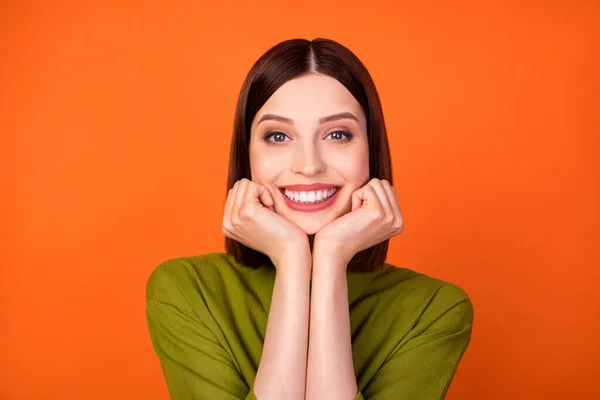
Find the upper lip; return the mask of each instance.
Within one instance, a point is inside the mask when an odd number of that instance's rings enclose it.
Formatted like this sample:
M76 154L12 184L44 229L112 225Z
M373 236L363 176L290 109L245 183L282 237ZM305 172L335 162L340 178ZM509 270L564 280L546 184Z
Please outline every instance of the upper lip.
M313 184L301 184L281 186L281 189L286 189L292 191L311 191L328 189L340 187L338 185L323 183L315 183Z

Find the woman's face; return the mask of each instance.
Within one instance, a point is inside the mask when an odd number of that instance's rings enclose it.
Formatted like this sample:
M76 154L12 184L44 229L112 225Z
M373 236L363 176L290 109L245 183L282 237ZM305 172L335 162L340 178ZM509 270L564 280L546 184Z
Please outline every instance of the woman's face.
M252 123L249 149L252 180L266 187L273 197L275 211L293 222L310 235L314 234L329 222L350 211L352 193L367 183L369 178L369 157L366 118L359 103L341 83L329 76L310 74L288 81L275 92L257 113Z

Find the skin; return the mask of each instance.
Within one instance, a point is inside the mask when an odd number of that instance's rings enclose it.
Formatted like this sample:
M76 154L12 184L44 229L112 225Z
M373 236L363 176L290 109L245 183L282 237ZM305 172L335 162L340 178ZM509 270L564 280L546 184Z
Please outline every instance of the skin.
M253 388L257 399L353 399L358 392L352 358L346 267L355 254L402 232L403 222L395 191L386 180L369 179L368 145L365 116L358 102L342 84L329 76L310 74L288 81L277 90L258 112L251 126L250 153L252 180L243 179L235 184L228 195L223 222L223 234L269 256L277 269L262 356ZM321 211L303 212L289 209L279 188L294 184L318 183L331 183L341 188L333 205ZM319 118L343 112L356 116L320 123ZM258 123L265 114L275 114L292 120L287 122L269 120ZM312 279L312 296L309 290Z

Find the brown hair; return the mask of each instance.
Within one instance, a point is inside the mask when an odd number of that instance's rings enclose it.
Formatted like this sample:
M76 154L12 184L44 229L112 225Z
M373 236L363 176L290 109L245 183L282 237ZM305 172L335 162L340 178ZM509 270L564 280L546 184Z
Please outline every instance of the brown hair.
M370 75L360 60L347 48L331 39L317 38L311 41L304 39L292 39L284 41L272 47L256 61L249 72L242 86L236 109L230 155L227 191L233 187L236 181L244 178L251 179L249 156L250 127L258 111L277 89L289 80L311 73L317 73L333 77L346 87L360 104L366 117L369 154L369 164L370 178L386 179L392 184L392 168L387 136L380 99ZM384 264L387 254L389 239L355 255L347 268L358 271L371 271ZM226 251L243 265L253 268L271 263L270 259L264 254L226 237Z

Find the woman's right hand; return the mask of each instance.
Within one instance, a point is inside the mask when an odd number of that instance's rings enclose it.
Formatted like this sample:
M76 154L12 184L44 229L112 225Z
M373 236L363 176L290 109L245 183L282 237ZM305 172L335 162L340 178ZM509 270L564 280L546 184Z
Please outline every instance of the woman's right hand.
M222 225L222 231L224 235L268 256L277 268L279 267L281 260L290 254L298 251L311 253L307 234L294 223L278 214L273 210L274 202L272 196L265 187L247 179L243 179L236 182L228 194Z

